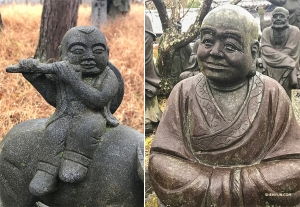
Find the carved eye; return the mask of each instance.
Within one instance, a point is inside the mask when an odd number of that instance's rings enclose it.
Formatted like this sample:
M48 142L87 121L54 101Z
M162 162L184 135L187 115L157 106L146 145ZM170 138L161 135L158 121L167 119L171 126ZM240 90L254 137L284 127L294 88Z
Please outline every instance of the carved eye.
M76 45L70 48L70 52L73 54L83 54L85 52L85 48L79 45Z
M97 46L93 48L93 53L98 54L100 54L104 52L105 50L105 48L101 46Z
M213 41L211 39L207 38L206 38L204 39L203 39L202 43L207 47L211 47L213 45Z
M76 49L72 51L70 51L74 54L80 54L84 53L84 50L80 49Z
M241 51L238 49L239 48L234 45L235 44L230 43L226 43L225 46L225 50L230 53L232 53L236 51Z

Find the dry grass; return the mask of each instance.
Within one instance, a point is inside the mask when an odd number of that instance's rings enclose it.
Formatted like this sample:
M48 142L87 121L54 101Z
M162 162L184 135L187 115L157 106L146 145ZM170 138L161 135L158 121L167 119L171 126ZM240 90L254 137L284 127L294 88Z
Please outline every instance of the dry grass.
M5 68L9 65L18 63L19 59L33 57L38 43L40 21L42 10L42 5L11 5L0 7L4 28L0 34L0 127L0 139L17 123L30 119L48 117L52 114L54 110L29 83L25 80L21 74L9 74L5 72ZM125 93L123 102L115 114L121 123L132 127L142 132L144 131L143 125L144 121L144 89L143 85L144 79L144 28L143 30L144 8L142 5L132 5L131 12L125 17L118 19L107 26L103 31L107 38L110 49L110 60L121 72L125 81ZM91 25L89 18L91 10L90 6L80 6L79 12L78 25Z

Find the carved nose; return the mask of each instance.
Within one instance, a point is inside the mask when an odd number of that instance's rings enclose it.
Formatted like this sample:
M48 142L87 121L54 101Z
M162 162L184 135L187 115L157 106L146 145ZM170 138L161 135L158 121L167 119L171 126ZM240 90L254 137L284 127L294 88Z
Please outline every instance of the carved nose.
M210 52L210 55L221 57L225 56L224 55L222 51L220 50L222 50L222 46L220 42L218 41L216 41L214 45L213 44L212 48Z
M82 57L85 59L95 59L95 57L92 50L87 50L86 54Z

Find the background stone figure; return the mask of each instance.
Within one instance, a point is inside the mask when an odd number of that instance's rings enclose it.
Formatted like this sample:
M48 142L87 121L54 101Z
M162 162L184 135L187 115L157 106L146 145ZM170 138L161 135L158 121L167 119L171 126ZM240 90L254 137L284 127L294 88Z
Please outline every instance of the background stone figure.
M300 128L294 116L289 98L278 82L255 71L257 56L259 52L258 31L258 26L252 15L240 7L232 5L218 7L210 12L204 19L200 31L201 41L197 52L198 62L202 69L201 73L178 83L171 92L168 102L152 144L149 165L149 172L155 192L164 205L197 207L202 206L257 206L276 205L292 206L300 203L300 170ZM286 196L269 196L282 193Z
M108 0L108 6L107 4L108 14L107 12L108 18L114 19L116 16L120 15L123 15L129 12L130 10L130 0Z
M262 35L261 44L261 57L263 66L266 70L266 74L279 82L285 89L289 96L291 95L291 89L297 87L297 79L296 75L299 70L300 44L300 32L298 28L294 26L288 24L288 19L289 15L288 10L282 7L276 7L272 13L272 26L265 28Z
M187 45L175 51L174 54L170 75L176 79L176 83L180 80L179 76L184 70L186 68L189 66L189 59L191 55L192 51L192 48L189 43ZM178 33L181 33L181 23L179 23L173 22L173 23L175 26L176 30L178 30ZM166 34L163 33L159 40L159 46L163 42L166 35Z
M283 7L289 11L289 16L288 21L289 19L289 24L297 27L300 28L300 1L298 0L268 0L273 4L277 6L282 7Z
M198 39L194 44L192 50L192 52L190 56L189 62L189 66L185 68L183 72L180 74L179 79L182 80L189 77L199 74L199 66L197 60L197 50L200 43L200 39Z
M159 73L157 69L154 64L153 57L153 42L156 38L156 35L154 34L151 22L148 16L145 14L145 133L152 133L153 131L152 123L159 123L162 113L159 107L157 96L160 88L160 81Z
M8 72L22 72L25 78L38 90L48 103L56 107L55 113L48 119L29 120L16 126L6 135L1 143L0 166L0 203L4 206L30 206L39 201L51 206L107 206L111 205L134 206L141 206L143 202L143 135L128 127L120 126L118 121L112 114L121 103L124 85L120 73L108 60L109 49L104 36L96 27L85 26L70 29L65 35L59 48L60 54L60 61L52 64L38 64L36 60L30 59L20 61L19 65L6 68ZM18 170L14 170L17 166Z

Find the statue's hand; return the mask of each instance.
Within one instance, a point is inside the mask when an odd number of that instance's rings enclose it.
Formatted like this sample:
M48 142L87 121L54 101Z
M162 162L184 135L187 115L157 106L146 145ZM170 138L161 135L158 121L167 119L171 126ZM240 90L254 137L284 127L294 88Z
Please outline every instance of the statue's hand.
M78 81L79 76L78 72L75 72L78 70L78 66L68 63L70 62L64 61L59 61L61 62L56 62L52 64L53 72L63 81L67 83L71 83L75 81Z
M39 61L37 59L33 59L32 58L28 59L21 59L19 62L19 71L23 73L30 73L34 72L36 67L39 65Z

